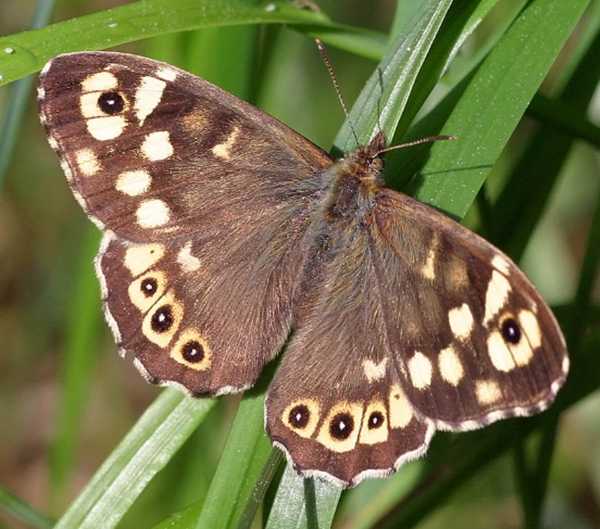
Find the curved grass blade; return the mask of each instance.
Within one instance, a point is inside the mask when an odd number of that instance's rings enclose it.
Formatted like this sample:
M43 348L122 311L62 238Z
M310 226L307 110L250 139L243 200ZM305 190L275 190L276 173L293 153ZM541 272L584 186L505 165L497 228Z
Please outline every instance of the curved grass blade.
M22 523L27 525L36 529L51 529L55 523L52 519L41 513L9 491L0 484L0 508L13 516Z
M113 452L107 459L55 527L55 529L111 529L115 527L155 474L163 468L200 423L215 404L215 399L191 399L179 391L166 388L146 411Z
M356 52L366 48L371 56L381 50L381 34L373 33L371 38L366 30L331 23L324 14L296 8L284 2L273 2L256 6L233 0L144 0L58 23L37 30L25 32L0 38L0 50L11 50L0 54L0 86L40 70L48 59L61 53L93 49L103 49L134 41L164 34L209 27L249 24L286 24L307 25L315 30L321 26L328 29L320 35L324 42L352 47ZM371 47L363 45L373 38Z

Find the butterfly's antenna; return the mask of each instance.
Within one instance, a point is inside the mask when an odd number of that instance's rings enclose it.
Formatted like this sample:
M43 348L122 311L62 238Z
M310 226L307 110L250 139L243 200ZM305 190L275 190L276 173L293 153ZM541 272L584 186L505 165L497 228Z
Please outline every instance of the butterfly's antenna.
M437 141L442 140L455 140L459 139L455 136L430 136L432 137L427 137L417 140L405 143L392 146L380 150L375 154L378 155L390 151L422 144L424 143Z
M331 78L339 100L341 104L342 108L357 144L359 143L358 137L352 123L350 119L349 113L346 106L340 91L335 74L331 65L328 55L322 42L320 39L316 39L316 43L324 61L329 73Z

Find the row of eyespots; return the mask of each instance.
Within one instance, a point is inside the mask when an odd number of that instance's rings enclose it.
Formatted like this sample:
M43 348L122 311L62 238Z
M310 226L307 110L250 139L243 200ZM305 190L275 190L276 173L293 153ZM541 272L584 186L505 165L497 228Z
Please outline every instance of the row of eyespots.
M306 438L310 438L316 435L316 440L329 449L338 452L343 452L353 449L357 443L370 445L384 442L389 438L389 428L405 428L411 421L413 416L412 407L400 389L398 385L393 385L390 389L386 405L383 401L377 398L368 403L366 407L360 403L341 401L332 406L319 429L317 430L321 415L321 406L317 400L308 398L298 400L289 405L284 411L281 418L283 423L298 435Z

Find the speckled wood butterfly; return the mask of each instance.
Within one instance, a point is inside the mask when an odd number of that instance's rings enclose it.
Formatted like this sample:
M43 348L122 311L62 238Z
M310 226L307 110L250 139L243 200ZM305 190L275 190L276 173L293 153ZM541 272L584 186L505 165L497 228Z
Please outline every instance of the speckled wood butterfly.
M215 396L251 388L266 363L274 357L295 330L266 397L266 428L274 444L282 448L296 469L306 476L320 476L342 486L353 486L368 477L385 476L424 453L435 430L468 431L506 417L532 415L549 406L568 373L566 345L551 311L521 271L501 251L439 212L382 184L384 133L336 161L319 148L272 117L206 81L167 64L128 54L92 52L62 55L51 60L41 73L38 92L40 115L52 147L57 151L75 197L104 234L96 264L106 316L122 354L132 350L138 370L152 383L178 387L195 396Z

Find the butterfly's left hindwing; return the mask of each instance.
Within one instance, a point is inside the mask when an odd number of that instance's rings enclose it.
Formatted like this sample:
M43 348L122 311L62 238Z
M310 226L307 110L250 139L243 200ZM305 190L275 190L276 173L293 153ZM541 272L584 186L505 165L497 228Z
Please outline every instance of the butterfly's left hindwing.
M58 153L72 189L84 209L105 233L96 268L101 284L107 319L122 352L134 351L138 368L152 383L176 385L193 394L211 395L243 390L254 383L264 364L278 352L290 331L293 302L309 245L308 228L319 206L316 198L323 185L320 175L334 162L321 149L273 118L206 81L167 64L126 54L87 51L52 58L41 74L38 95L40 114L51 144Z

